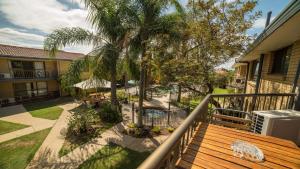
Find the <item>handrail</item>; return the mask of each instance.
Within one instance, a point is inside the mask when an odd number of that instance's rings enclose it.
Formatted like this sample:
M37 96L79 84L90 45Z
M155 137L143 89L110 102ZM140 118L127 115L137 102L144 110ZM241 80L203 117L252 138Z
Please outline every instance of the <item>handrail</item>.
M175 147L178 143L182 137L187 131L190 126L196 121L194 120L198 120L200 121L199 117L202 113L206 111L207 113L207 108L210 97L210 95L207 95L204 99L192 112L183 122L172 134L169 138L152 153L138 168L143 169L156 169L160 167L162 162L169 154L171 149Z
M256 98L263 97L267 96L276 97L287 97L286 103L294 102L293 97L297 95L294 93L282 93L278 94L272 93L261 93L259 94L210 94L205 97L201 102L191 113L175 131L170 135L168 139L155 150L138 168L141 169L148 169L171 168L175 168L175 164L178 160L188 144L189 144L189 139L191 139L195 132L196 128L199 124L199 122L207 122L208 120L207 118L209 114L209 104L213 104L212 102L215 98L222 97L238 97L242 98L249 97ZM215 109L223 108L221 107L216 107ZM281 103L282 105L283 100L282 98ZM238 109L236 112L240 112Z
M236 97L241 96L241 97L258 96L296 96L296 94L294 93L256 93L258 94L252 93L248 93L246 94L211 94L212 97L232 97L232 96Z

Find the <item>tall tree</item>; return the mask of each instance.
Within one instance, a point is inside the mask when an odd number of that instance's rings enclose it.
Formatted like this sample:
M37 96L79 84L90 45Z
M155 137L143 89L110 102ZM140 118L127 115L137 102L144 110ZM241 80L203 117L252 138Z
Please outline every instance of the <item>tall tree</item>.
M117 105L116 86L116 80L117 72L116 68L117 62L124 48L128 38L128 34L129 26L126 21L127 11L127 1L117 0L84 0L84 1L89 13L87 20L91 23L95 31L93 32L79 28L65 28L59 29L48 35L44 42L44 49L50 52L50 56L54 56L58 48L64 47L67 45L83 44L92 45L93 49L90 53L92 59L86 59L91 63L87 64L82 64L78 63L73 65L78 67L73 69L73 74L78 74L82 67L89 65L93 65L93 75L99 78L108 77L111 81L111 101L113 105ZM109 75L106 73L109 72ZM71 76L72 72L70 72Z
M131 22L134 26L135 32L130 44L131 53L135 54L140 56L140 66L139 101L139 105L138 126L141 127L142 125L142 111L144 95L145 77L146 63L148 58L146 56L149 44L159 35L168 35L172 37L178 37L178 27L179 15L172 13L167 13L167 9L173 5L177 10L182 12L181 5L175 0L159 0L161 1L153 0L132 0L133 3L131 9L132 18Z
M232 1L220 0L189 0L187 8L187 28L185 31L185 37L182 42L178 44L174 53L174 57L169 61L165 67L165 72L170 72L171 77L183 86L203 95L213 92L214 82L214 71L216 67L241 54L249 45L252 39L253 38L247 35L246 31L251 28L254 22L261 14L260 12L253 12L257 2L256 0L247 0L243 1L237 0Z

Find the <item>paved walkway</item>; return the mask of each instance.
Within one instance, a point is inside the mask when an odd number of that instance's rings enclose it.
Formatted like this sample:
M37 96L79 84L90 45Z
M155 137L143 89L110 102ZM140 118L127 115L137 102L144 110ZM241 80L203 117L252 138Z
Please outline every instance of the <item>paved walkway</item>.
M16 106L12 106L1 108L0 109L0 120L27 125L31 127L29 127L15 131L8 133L0 135L0 143L3 142L22 136L48 128L52 127L54 124L56 120L49 120L40 118L32 117L30 113L26 111L26 109L22 106L24 105L14 105Z
M33 161L39 161L44 157L50 157L55 159L59 157L59 154L58 154L60 150L63 145L65 138L65 134L67 127L68 118L70 117L70 110L73 109L79 105L76 103L68 103L66 104L58 106L64 109L61 115L51 130L39 149L36 153L33 159Z
M126 125L125 124L132 121L131 104L125 105L123 107L123 114L124 122L118 124L103 133L97 138L75 149L68 154L60 158L58 154L63 144L65 137L63 136L61 131L67 128L67 119L70 114L68 110L75 108L78 104L67 104L62 106L61 106L64 110L62 114L55 124L54 126L31 162L27 169L45 168L54 169L58 168L71 169L77 168L80 164L88 159L98 151L104 146L111 142L131 149L139 152L150 151L154 150L156 148L167 139L168 135L160 135L156 137L150 138L136 138L123 134ZM168 95L161 98L155 98L149 102L146 102L147 105L168 107Z
M62 129L67 128L67 118L70 114L67 110L75 108L77 104L68 104L61 106L64 110L57 122L54 126L31 162L26 169L41 168L47 168L51 169L62 168L66 168L71 169L76 168L83 162L89 158L104 146L111 142L131 149L137 151L141 152L154 150L157 147L164 141L167 139L168 135L162 135L152 138L136 138L123 134L126 125L124 123L120 123L108 130L103 133L97 138L75 149L68 154L60 158L58 154L63 144L65 137L61 133ZM127 118L125 122L131 122L131 105L123 105L123 118Z
M46 149L42 150L35 160L30 163L32 164L26 168L31 169L41 168L54 169L60 168L67 169L74 169L78 167L82 163L88 159L99 150L104 146L111 142L131 149L137 151L142 152L147 151L151 151L158 147L159 145L167 139L168 135L162 135L152 138L136 138L123 134L122 132L124 129L124 123L119 123L110 129L102 133L100 137L77 148L68 154L60 158L54 155L53 154L51 149Z

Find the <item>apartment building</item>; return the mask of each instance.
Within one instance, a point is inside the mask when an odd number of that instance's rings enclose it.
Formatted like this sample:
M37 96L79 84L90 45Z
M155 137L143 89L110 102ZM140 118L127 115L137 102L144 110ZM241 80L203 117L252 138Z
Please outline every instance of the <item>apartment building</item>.
M2 106L7 105L12 103L28 101L28 100L37 99L45 97L54 97L68 95L62 91L58 80L59 76L63 74L67 71L70 64L73 60L82 58L85 55L78 53L73 53L62 51L58 51L55 57L52 58L47 55L49 54L42 49L37 49L24 47L12 46L0 44L0 102Z
M299 80L300 64L300 1L292 1L271 23L267 25L263 32L261 33L248 50L246 54L237 59L236 63L234 65L236 72L236 77L245 79L246 83L245 88L245 93L286 93L295 92L296 87L300 85Z

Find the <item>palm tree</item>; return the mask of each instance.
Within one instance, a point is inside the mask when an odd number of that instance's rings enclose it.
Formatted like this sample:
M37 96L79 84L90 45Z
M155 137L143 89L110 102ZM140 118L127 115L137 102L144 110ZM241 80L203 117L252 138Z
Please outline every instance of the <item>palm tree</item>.
M69 72L78 76L79 72L85 67L92 64L92 72L94 76L100 79L107 76L111 81L111 101L113 105L117 105L116 84L117 69L116 67L118 60L127 41L129 28L126 24L126 13L127 5L126 1L118 0L84 0L86 6L89 12L88 19L92 25L96 33L76 27L77 28L65 28L59 29L48 35L44 42L44 49L48 51L50 56L54 56L58 48L64 47L67 45L84 44L89 45L93 45L93 49L88 56L91 59L85 59L73 64ZM74 82L74 79L69 81ZM89 64L85 63L89 61Z
M172 5L177 9L177 11L183 12L181 6L177 0L133 0L134 4L130 7L131 21L132 25L134 25L136 31L130 43L130 48L132 53L139 55L141 60L140 67L139 100L139 105L138 126L141 127L142 125L142 111L144 95L145 77L145 64L147 60L146 53L148 46L154 38L160 35L168 35L175 38L179 36L178 31L178 23L180 16L178 13L167 13L167 9Z

